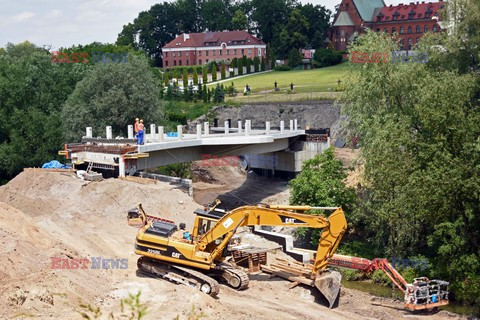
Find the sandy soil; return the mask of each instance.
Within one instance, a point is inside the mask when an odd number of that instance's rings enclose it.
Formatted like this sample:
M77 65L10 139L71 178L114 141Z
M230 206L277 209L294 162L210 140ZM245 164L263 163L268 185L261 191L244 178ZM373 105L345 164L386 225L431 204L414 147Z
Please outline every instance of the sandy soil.
M452 319L451 315L443 311L433 316L413 315L401 309L401 303L373 298L368 294L347 289L342 291L339 307L331 310L324 306L315 292L301 285L289 290L290 282L264 275L253 276L249 290L238 292L223 286L217 299L213 299L189 287L175 285L165 281L136 275L136 256L133 252L133 245L136 229L128 226L126 222L126 211L141 202L149 213L184 222L191 226L193 210L199 206L193 199L166 183L144 184L110 178L99 182L88 182L80 180L72 174L48 172L38 170L23 172L0 190L0 319L80 319L79 308L80 303L98 305L106 316L111 310L119 310L120 300L141 289L142 299L148 306L147 319L186 319L194 307L197 314L204 314L206 319L396 319L404 318L417 319ZM52 269L51 257L72 258L82 258L101 257L105 259L128 259L128 269L95 269L89 264L87 269ZM258 245L269 245L253 236L243 237Z

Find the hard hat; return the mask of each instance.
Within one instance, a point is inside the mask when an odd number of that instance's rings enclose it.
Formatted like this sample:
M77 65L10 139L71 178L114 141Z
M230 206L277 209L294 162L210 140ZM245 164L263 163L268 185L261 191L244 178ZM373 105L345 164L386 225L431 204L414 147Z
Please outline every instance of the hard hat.
M139 121L139 118L136 118L135 121Z
M143 123L143 119L141 119L140 122Z

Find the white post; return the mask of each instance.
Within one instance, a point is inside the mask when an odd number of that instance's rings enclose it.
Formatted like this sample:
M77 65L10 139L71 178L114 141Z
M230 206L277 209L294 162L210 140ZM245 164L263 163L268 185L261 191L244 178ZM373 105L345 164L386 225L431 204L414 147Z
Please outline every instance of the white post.
M283 133L284 131L284 121L280 121L280 132Z
M293 131L293 125L294 121L292 120L290 120L289 125L290 132L291 131Z
M265 124L266 129L265 130L265 134L267 134L267 136L270 132L270 122L267 121Z
M327 137L327 148L330 148L331 144L331 138L329 137Z
M92 127L86 127L86 137L88 138L92 138L93 134Z
M202 135L202 126L201 124L197 124L196 127L197 135L197 139L201 139Z
M164 139L164 127L162 126L158 126L158 137L159 141L163 141Z
M123 156L121 156L119 160L119 176L121 177L125 177L125 161Z
M224 121L224 126L225 134L228 134L229 132L229 123L228 121Z
M238 132L241 133L242 133L242 122L240 119L238 122Z
M106 129L106 138L108 139L112 139L112 128L111 126L107 126Z
M204 122L204 132L205 136L208 136L209 134L209 124L208 122Z
M181 125L177 125L177 130L178 140L183 140L183 126Z
M248 136L250 135L251 131L251 120L246 120L245 127L245 135Z
M156 126L155 124L151 124L150 127L151 139L154 140L156 139Z
M128 139L134 139L134 136L133 125L128 125Z
M298 123L297 119L294 119L294 130L297 131L298 129Z

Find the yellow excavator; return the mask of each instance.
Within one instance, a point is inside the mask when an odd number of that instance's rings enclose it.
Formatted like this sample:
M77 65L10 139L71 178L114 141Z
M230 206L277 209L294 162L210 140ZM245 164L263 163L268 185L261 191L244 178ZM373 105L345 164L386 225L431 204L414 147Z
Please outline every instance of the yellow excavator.
M179 283L194 287L211 296L216 296L219 291L218 280L237 290L247 289L249 280L247 273L239 268L228 263L226 256L229 242L240 227L251 226L277 226L318 228L322 229L317 251L305 284L316 287L328 301L331 308L339 293L341 276L339 272L327 270L328 261L334 254L347 228L347 223L342 208L333 207L291 206L268 205L244 206L228 211L217 208L221 201L217 200L214 204L195 211L196 216L192 233L185 230L178 231L176 223L169 220L147 215L140 204L137 208L128 211L128 225L139 227L135 244L135 253L141 255L137 264L140 271L152 276L166 279L175 283ZM304 213L312 210L334 210L328 218L322 215ZM185 237L178 237L178 232L183 233Z

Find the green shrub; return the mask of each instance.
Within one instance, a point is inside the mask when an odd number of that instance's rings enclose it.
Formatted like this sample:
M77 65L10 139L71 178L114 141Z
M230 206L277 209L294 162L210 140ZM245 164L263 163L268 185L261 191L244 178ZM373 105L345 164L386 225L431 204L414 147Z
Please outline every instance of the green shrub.
M390 282L390 280L386 274L381 270L376 270L371 274L371 278L374 283L376 283L384 285L388 285Z
M318 68L336 65L342 62L342 55L340 52L329 49L319 48L321 49L317 49L314 55L314 67Z
M289 71L292 69L287 65L279 65L275 67L274 70L277 71Z

